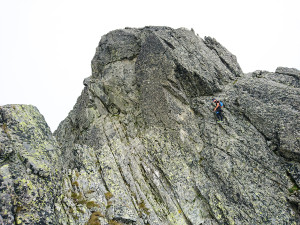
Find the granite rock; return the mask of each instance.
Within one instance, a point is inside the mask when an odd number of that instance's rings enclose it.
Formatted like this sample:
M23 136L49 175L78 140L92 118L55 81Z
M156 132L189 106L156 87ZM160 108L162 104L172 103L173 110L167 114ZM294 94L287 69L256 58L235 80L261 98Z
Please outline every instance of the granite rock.
M219 224L299 224L300 194L300 138L300 105L299 70L280 67L275 72L257 71L247 74L243 73L235 56L213 38L207 37L203 40L192 31L183 28L155 27L127 28L110 32L102 37L92 61L92 75L84 80L84 88L73 109L52 135L43 118L33 106L2 106L0 116L1 146L0 219L6 223L55 224L110 224L159 225L176 224L180 225ZM220 99L224 104L224 123L217 123L212 98ZM26 203L29 207L17 207Z

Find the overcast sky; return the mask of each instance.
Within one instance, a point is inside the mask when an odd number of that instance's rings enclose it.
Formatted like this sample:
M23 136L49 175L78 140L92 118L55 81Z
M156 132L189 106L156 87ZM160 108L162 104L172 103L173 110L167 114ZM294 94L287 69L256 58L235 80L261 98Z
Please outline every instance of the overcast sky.
M106 0L0 0L0 105L11 104L31 104L37 106L53 132L73 107L83 88L82 79L91 75L91 68L90 63L101 36L112 30L128 27L142 27L150 25L193 28L200 37L209 36L216 38L220 43L236 56L244 72L251 72L258 69L271 71L275 71L276 67L283 66L300 69L300 0L204 0L186 1L152 0L148 1L136 0L121 0L117 1Z

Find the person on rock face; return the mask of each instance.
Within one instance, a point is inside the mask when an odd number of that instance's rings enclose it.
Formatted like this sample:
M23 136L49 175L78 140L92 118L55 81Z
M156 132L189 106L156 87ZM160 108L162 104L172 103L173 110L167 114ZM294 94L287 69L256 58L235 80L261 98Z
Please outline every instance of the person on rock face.
M216 122L223 122L222 107L220 104L220 101L218 101L214 98L212 99L213 101L216 105L216 108L215 106L214 110L216 113L216 114L218 121Z

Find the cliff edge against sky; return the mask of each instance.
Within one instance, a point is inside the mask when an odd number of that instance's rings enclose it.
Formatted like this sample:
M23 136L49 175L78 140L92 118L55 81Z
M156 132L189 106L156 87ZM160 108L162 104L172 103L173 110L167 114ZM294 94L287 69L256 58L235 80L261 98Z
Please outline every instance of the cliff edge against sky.
M53 134L42 116L35 107L24 105L7 105L0 108L0 224L122 224L155 225L176 224L180 225L221 224L299 224L300 190L300 70L280 67L274 72L258 71L244 75L235 56L214 39L209 37L202 39L189 30L164 27L146 27L141 29L128 28L111 32L102 37L92 61L92 75L84 80L84 88L73 109ZM212 97L224 101L224 123L217 123L213 109Z

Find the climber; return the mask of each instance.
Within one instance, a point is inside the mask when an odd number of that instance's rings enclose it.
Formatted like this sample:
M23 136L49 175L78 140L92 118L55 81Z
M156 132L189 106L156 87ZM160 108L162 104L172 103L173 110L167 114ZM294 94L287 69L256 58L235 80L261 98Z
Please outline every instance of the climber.
M214 110L216 113L216 114L218 121L216 122L223 122L223 118L222 111L223 104L222 102L217 100L214 98L212 99L213 101L216 105L216 108L215 106Z

